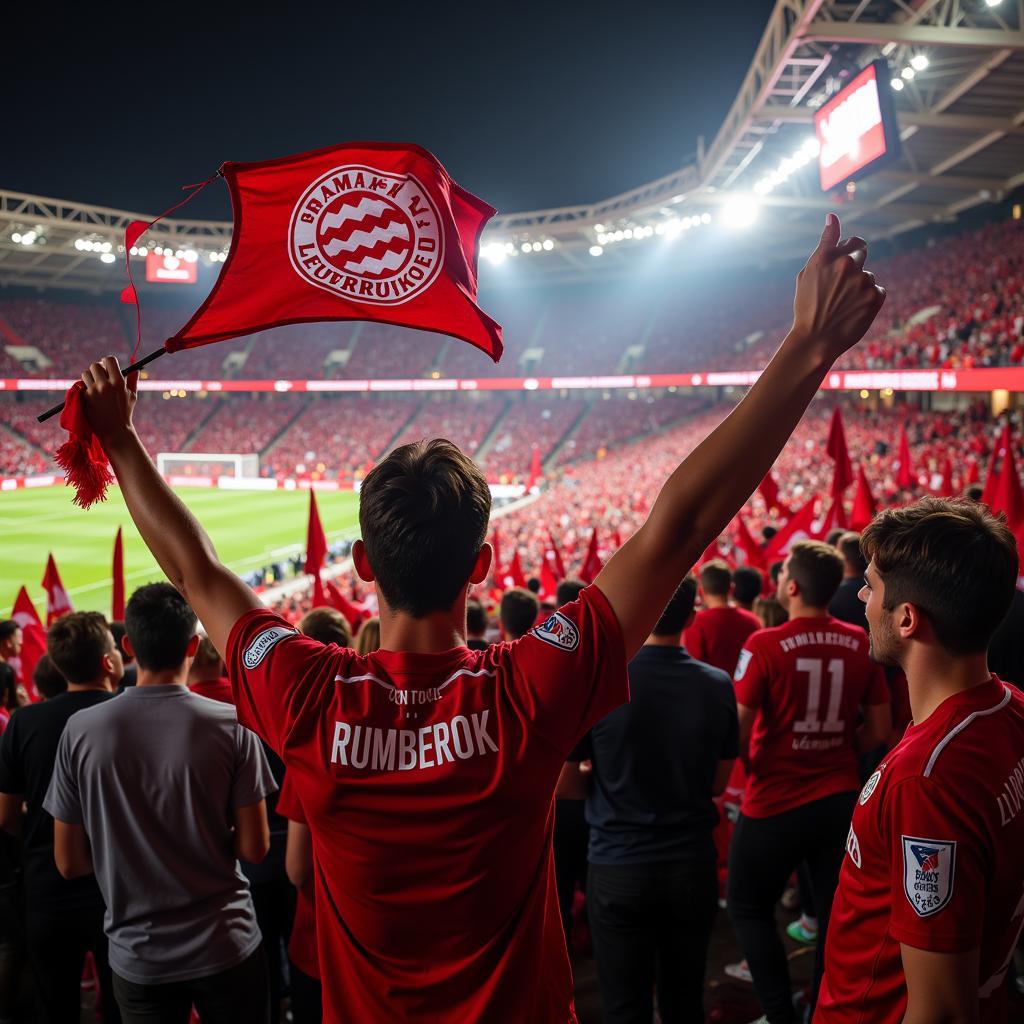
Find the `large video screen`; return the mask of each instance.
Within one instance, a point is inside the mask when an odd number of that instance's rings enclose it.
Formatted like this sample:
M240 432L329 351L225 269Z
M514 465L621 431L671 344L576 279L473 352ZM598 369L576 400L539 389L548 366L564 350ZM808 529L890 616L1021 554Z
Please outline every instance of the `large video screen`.
M190 262L168 253L161 255L151 252L146 256L146 281L153 282L187 284L195 284L197 280L197 265L195 261Z
M862 178L899 156L900 142L893 104L890 74L885 60L877 60L863 69L851 82L817 111L814 117L815 132L820 145L819 174L821 190L829 191L847 181Z

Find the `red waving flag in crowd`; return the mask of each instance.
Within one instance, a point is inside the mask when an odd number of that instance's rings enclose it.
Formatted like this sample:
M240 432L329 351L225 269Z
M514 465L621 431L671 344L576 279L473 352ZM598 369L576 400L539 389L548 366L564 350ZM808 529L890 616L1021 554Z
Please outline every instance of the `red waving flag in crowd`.
M54 560L52 554L49 554L43 579L41 584L46 592L47 598L47 614L46 625L48 629L58 617L73 610L69 597L62 582Z
M37 612L24 586L22 586L17 595L12 611L12 618L22 630L22 646L19 658L19 679L34 699L38 698L32 680L33 671L39 660L46 651L46 636Z
M326 556L328 548L313 489L310 489L309 515L308 520L306 548L306 558L303 571L314 576L314 606L322 606L328 603L324 594L320 575Z
M905 428L901 424L897 461L898 465L897 472L897 485L902 489L910 489L914 483L914 477L909 443Z
M122 530L119 526L116 534L112 562L112 620L119 621L124 620L125 610L125 584Z
M224 163L220 172L229 186L235 229L227 259L210 294L189 322L164 344L170 353L286 324L323 321L366 320L446 333L475 345L497 361L502 353L501 328L477 306L476 248L483 227L495 210L457 185L429 152L413 144L358 142L256 163Z
M849 456L841 410L837 405L832 417L827 445L827 453L835 462L832 495L835 500L840 501L842 495L854 480L852 464Z
M858 466L857 485L851 517L850 525L853 530L861 531L871 522L875 515L877 508L875 499L871 491L870 485L863 467Z

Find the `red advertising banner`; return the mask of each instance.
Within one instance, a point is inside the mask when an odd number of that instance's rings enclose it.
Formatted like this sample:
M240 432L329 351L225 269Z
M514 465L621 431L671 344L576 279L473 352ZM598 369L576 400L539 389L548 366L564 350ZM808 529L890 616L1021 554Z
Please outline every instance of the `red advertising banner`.
M146 257L146 281L160 283L193 284L197 283L197 261L190 261L168 253L161 255L151 252Z

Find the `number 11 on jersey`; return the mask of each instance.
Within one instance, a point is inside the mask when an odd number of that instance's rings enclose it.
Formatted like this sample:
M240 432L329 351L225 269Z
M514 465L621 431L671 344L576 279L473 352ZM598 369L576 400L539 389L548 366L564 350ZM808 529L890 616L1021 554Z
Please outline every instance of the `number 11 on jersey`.
M808 680L806 713L804 718L795 722L793 728L795 733L843 733L846 724L840 717L842 702L844 662L837 658L829 660L827 667L829 682L828 704L824 720L821 719L822 680L824 664L822 659L800 658L796 661L796 672L806 674Z

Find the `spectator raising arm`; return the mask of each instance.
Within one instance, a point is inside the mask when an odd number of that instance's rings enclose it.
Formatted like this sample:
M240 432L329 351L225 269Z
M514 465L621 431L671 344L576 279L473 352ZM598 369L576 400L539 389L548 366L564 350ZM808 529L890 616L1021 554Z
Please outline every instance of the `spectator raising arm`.
M886 293L864 269L868 243L855 237L840 242L840 224L835 214L829 214L819 244L797 278L793 327L755 385L719 427L678 467L664 486L646 522L609 561L595 580L617 615L623 632L628 658L632 656L644 642L680 581L712 539L719 535L774 463L834 361L864 336L881 307Z
M142 538L167 577L191 605L218 651L224 654L232 625L246 612L261 606L255 594L233 573L220 563L213 545L195 517L161 477L142 444L131 421L136 399L137 375L126 381L114 356L108 356L92 365L81 375L86 387L84 406L89 423L102 442L115 473L126 504Z

